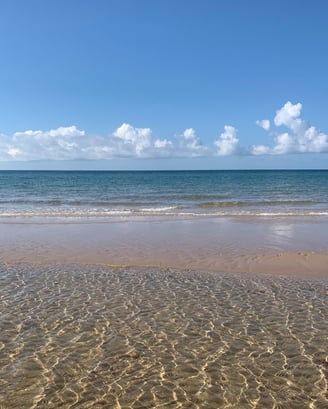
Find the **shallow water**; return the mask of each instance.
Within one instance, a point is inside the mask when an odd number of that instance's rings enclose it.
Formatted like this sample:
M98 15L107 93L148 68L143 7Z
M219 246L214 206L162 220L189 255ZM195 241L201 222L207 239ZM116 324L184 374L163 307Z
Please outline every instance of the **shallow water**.
M42 266L1 264L0 270L0 408L11 408L326 408L328 404L327 386L328 370L327 346L328 326L328 314L327 279L228 274L152 269L110 269L99 266L63 265Z

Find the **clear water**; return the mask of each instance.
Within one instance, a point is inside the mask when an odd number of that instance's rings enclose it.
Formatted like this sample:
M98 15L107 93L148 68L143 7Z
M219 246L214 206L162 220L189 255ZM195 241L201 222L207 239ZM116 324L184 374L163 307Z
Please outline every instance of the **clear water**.
M99 266L57 265L40 267L29 265L0 265L0 407L8 409L51 408L248 408L324 409L328 407L327 383L328 379L328 284L326 279L305 279L292 277L262 276L151 269L107 269Z
M300 215L328 215L328 171L315 170L283 171L180 171L114 172L42 171L0 171L0 217L22 216L69 217L105 217L120 216L125 217L143 215L151 216L155 215L176 216L185 215L192 216L259 215L283 215L287 216Z

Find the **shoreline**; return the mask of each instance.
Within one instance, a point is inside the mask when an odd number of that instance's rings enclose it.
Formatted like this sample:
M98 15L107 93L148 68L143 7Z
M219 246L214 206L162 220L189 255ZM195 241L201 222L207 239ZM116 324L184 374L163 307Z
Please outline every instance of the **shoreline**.
M229 218L173 219L154 218L118 219L107 221L85 219L75 220L72 224L68 220L22 219L7 222L1 219L0 246L0 262L11 263L22 262L42 264L62 263L67 264L94 264L115 267L133 267L172 268L182 270L192 270L234 273L246 273L328 277L328 218L318 218Z

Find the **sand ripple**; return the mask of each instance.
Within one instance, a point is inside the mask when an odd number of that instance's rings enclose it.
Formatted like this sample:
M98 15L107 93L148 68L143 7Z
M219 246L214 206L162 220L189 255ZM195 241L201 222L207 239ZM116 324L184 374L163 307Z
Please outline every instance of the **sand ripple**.
M140 269L108 269L97 266L64 266L0 265L0 408L207 408L328 408L327 382L328 374L328 313L327 280L269 276L257 276L168 270Z

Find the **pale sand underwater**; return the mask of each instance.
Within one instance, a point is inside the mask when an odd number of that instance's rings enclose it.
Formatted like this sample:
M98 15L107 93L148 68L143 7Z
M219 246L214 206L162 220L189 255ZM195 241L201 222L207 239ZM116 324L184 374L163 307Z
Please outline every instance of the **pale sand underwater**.
M58 265L1 264L0 269L1 296L0 301L0 407L8 409L21 408L178 408L328 408L327 386L328 374L327 348L328 326L327 278L306 278L302 277L180 271L172 269L112 268L88 265Z
M326 408L328 404L327 386L328 374L328 239L327 218L269 218L143 219L97 222L86 219L67 221L23 218L2 220L0 234L0 409L27 408L263 408Z

